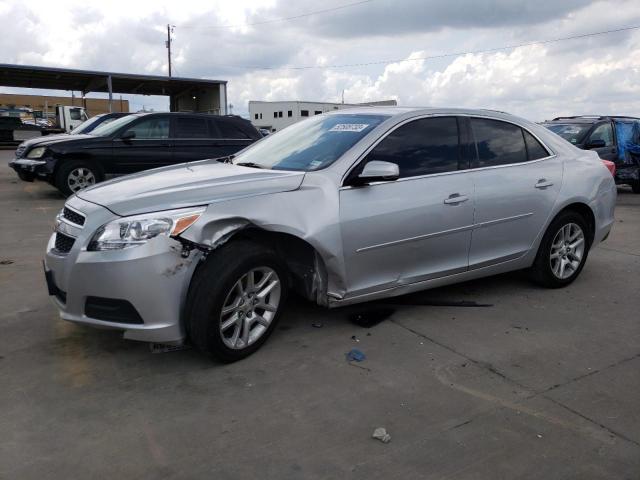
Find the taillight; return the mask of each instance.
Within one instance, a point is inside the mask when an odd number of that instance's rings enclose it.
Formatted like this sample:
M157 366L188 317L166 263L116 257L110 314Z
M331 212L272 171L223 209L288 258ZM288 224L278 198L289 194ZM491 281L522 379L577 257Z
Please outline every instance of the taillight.
M616 167L615 163L608 160L601 160L613 176L615 176L616 168Z

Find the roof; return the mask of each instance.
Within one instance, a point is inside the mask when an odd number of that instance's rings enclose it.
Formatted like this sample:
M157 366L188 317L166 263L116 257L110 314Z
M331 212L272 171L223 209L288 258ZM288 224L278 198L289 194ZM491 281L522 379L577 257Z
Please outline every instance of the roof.
M599 121L610 119L617 119L640 120L636 117L626 116L604 115L581 115L577 116L556 117L549 121L545 121L544 123L564 123L568 122L575 123L583 123L588 124L593 123Z
M191 88L224 84L228 82L221 80L202 79L121 73L34 66L0 64L0 86L65 90L73 90L85 92L108 92L107 79L110 75L112 82L112 92L117 93L151 95L168 95L177 94Z

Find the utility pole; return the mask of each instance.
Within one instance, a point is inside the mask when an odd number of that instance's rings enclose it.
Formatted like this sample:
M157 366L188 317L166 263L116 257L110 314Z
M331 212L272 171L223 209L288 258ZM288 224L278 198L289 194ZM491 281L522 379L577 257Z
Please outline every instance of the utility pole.
M171 36L172 28L170 24L167 24L167 34L166 47L168 50L168 76L170 77L172 76L171 59Z

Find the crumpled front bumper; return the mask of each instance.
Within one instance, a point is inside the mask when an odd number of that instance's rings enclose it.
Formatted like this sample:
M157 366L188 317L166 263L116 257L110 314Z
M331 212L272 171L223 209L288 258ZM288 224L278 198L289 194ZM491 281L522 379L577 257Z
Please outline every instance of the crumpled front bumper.
M8 163L9 166L18 173L21 173L25 176L33 178L39 178L46 179L50 178L53 171L53 162L45 159L38 159L16 158Z
M118 217L103 207L85 201L72 196L67 205L86 216L85 224L80 228L67 224L64 228L67 234L75 236L74 244L68 253L61 253L55 249L56 232L49 240L45 260L45 270L50 271L50 280L62 294L52 296L62 319L97 327L124 330L124 338L143 341L166 343L180 343L186 338L181 321L181 311L191 277L198 261L199 253L193 251L187 259L181 257L181 243L167 237L156 237L143 245L123 250L94 252L85 249L97 228ZM86 304L89 297L128 301L141 317L143 323L122 323L91 317L86 314Z

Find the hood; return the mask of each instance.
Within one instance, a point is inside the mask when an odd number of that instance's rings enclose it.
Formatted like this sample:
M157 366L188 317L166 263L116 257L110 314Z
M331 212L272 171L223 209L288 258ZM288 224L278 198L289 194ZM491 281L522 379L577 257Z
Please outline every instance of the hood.
M218 162L213 159L160 168L115 179L81 191L76 195L82 199L105 207L118 215L124 216L207 204L237 198L290 191L298 189L304 177L304 172L259 169Z
M80 134L76 135L62 134L57 134L53 135L47 135L30 139L26 141L22 144L28 149L38 146L47 146L62 142L66 142L80 140L84 140L90 138L96 138L92 136Z

